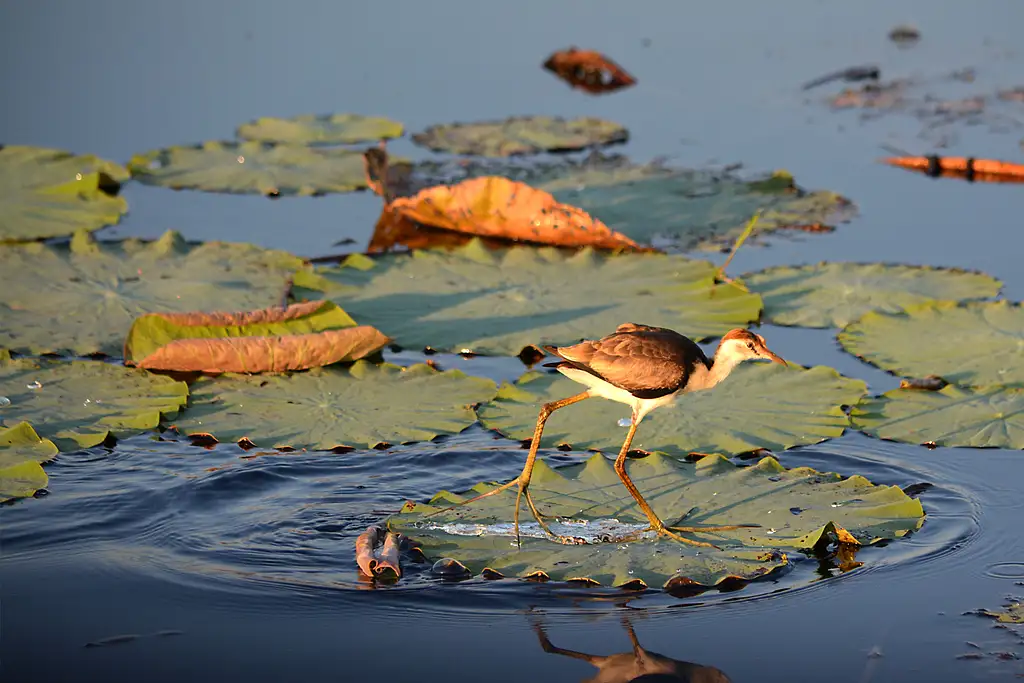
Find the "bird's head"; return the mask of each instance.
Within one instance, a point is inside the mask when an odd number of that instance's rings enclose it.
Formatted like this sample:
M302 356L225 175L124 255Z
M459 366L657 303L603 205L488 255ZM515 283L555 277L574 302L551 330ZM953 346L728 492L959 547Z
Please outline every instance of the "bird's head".
M745 329L739 328L730 331L723 336L715 355L716 364L720 362L730 366L737 364L745 360L769 360L776 363L787 364L785 360L770 350L766 345L764 338Z

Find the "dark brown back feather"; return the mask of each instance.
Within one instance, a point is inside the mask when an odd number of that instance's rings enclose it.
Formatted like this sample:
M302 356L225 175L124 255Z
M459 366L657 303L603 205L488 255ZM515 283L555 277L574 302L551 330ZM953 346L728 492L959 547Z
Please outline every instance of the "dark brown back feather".
M563 347L544 346L545 350L559 357L570 366L587 372L640 398L656 398L676 391L685 385L694 366L699 363L710 368L710 363L698 345L688 338L670 329L629 323L618 326L616 332L599 340L585 340L575 345Z

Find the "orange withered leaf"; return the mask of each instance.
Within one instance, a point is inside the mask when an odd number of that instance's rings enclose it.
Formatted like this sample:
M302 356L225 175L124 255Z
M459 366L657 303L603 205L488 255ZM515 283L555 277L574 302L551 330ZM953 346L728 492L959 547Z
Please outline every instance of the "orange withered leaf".
M580 50L574 47L553 53L543 64L543 68L550 71L574 88L593 94L600 94L612 92L633 85L637 82L635 78L615 62L598 52L589 50Z
M381 575L387 572L393 573L395 578L401 577L399 542L397 535L378 526L370 526L357 538L355 544L357 565L365 575L372 577ZM376 551L379 544L380 550Z
M315 301L253 311L229 312L153 313L135 319L125 342L125 364L153 370L210 373L255 373L299 370L361 359L380 350L390 339L374 327L357 325L343 310L331 301Z
M994 160L968 158L964 157L941 157L933 155L917 157L890 157L881 159L881 163L924 173L931 176L957 177L977 182L1024 182L1024 165Z
M520 182L497 176L485 176L464 181L451 186L443 185L427 188L413 196L395 199L385 210L425 225L477 236L566 247L592 246L596 248L642 250L638 244L624 235L614 231L579 208L560 203L550 194Z

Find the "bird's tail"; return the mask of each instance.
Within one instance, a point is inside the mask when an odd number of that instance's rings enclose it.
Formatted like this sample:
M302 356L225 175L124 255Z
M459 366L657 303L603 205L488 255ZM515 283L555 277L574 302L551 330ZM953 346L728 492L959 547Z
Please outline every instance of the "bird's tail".
M558 361L545 363L542 367L551 368L556 368L566 362L564 358L559 351L558 347L550 345L542 345L543 350L549 354L561 359Z

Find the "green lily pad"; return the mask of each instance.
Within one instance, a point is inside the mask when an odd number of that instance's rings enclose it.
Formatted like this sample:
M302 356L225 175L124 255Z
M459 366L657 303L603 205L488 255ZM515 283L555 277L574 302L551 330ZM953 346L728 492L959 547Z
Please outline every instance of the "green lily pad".
M870 312L844 329L837 337L845 350L885 370L901 376L917 378L937 375L951 383L963 386L1024 386L1024 309L1019 304L1006 301L964 303L936 301L909 307L905 312L893 314Z
M855 404L866 392L865 382L841 376L831 368L819 366L810 369L749 363L737 367L725 380L712 389L681 395L674 404L654 411L641 423L632 448L683 456L691 452L735 454L760 449L780 450L840 436L850 423L841 406ZM556 373L527 372L515 384L502 384L495 399L478 410L482 424L508 437L521 440L531 438L541 404L579 393L584 387ZM602 399L593 398L555 412L547 422L541 446L571 445L574 449L595 449L617 453L628 430L617 423L630 415L628 406Z
M1007 603L1004 610L998 611L993 611L985 609L980 609L975 613L996 619L999 623L1016 624L1024 624L1024 603L1015 600Z
M51 440L40 438L28 422L22 422L10 427L0 427L0 502L31 496L48 485L48 477L41 464L52 460L58 454L58 450ZM4 409L0 406L0 417Z
M0 146L0 242L37 240L69 235L78 230L94 230L117 223L128 207L124 198L111 195L128 176L128 171L119 165L90 155L75 155L59 150L26 146Z
M645 166L606 165L593 168L580 168L554 175L536 186L550 192L560 201L583 209L612 228L639 242L664 244L683 251L706 249L717 250L733 242L756 211L764 210L757 224L756 235L796 226L833 225L856 216L856 207L847 199L833 192L804 190L795 185L791 176L784 171L750 181L718 172Z
M349 192L366 188L362 151L346 149L318 149L300 145L276 145L256 141L238 142L222 142L213 141L196 145L180 146L151 151L134 156L128 166L134 178L146 184L181 189L192 189L214 192L276 196L307 196Z
M383 117L373 117L351 114L316 115L308 114L289 118L264 117L238 127L236 133L238 137L247 140L304 145L324 144L328 145L353 143L401 137L403 130L402 124Z
M461 154L497 157L567 151L627 142L628 131L619 124L596 118L567 119L547 116L526 116L497 121L436 125L412 136L413 142L433 150Z
M288 289L289 277L303 262L286 252L267 250L245 244L213 242L198 245L186 243L178 232L168 231L158 241L146 242L133 239L117 242L98 242L84 232L77 233L69 245L49 246L38 244L0 246L0 268L6 281L0 296L0 346L27 353L121 354L124 339L135 317L150 312L180 312L196 310L244 310L279 305Z
M62 452L97 446L111 437L121 437L157 427L162 416L172 417L186 404L189 392L186 384L167 377L97 361L39 362L16 360L0 364L0 393L12 402L0 410L0 426L12 427L23 421L29 421L42 436L52 440Z
M626 321L669 327L696 339L717 335L758 319L761 299L732 284L714 285L715 267L712 263L659 253L607 255L587 248L569 256L554 248L516 248L492 250L475 240L453 251L418 251L411 254L388 255L372 260L362 257L319 271L317 276L300 271L294 284L323 291L362 323L374 325L396 340L400 346L459 352L465 350L483 354L518 354L524 347L546 343L571 343L585 337L601 337Z
M468 376L457 370L439 372L424 364L403 368L390 364L377 365L360 360L348 369L318 368L307 372L273 376L224 375L215 379L201 379L192 386L192 405L174 427L185 435L209 435L224 443L247 439L258 446L318 450L329 450L341 447L366 448L387 444L423 441L460 432L475 421L473 405L493 398L495 387L493 381Z
M985 447L1015 449L1024 449L1024 389L994 386L974 389L948 385L939 391L932 391L904 388L892 390L880 396L865 398L851 412L851 421L854 427L876 437L908 443L956 447Z
M774 324L817 328L845 326L869 311L898 312L910 306L937 299L962 301L997 296L1001 287L1000 281L983 273L954 269L875 263L855 263L823 262L815 265L775 267L742 276L744 283L763 298L765 320Z
M538 460L530 489L541 513L557 519L554 529L596 542L570 547L546 539L524 505L522 550L515 547L511 522L516 495L515 489L426 518L453 503L494 488L480 483L465 497L442 492L427 504L409 503L388 521L390 527L420 542L427 557L449 557L460 561L476 575L486 567L507 576L536 576L539 572L554 580L581 579L607 585L714 586L728 579L750 580L768 575L788 564L786 550L808 550L837 539L854 539L862 545L903 536L923 525L923 506L895 486L878 486L859 476L847 478L806 468L785 469L771 456L750 467L739 467L720 456L708 456L695 463L684 463L655 454L628 462L628 473L655 511L670 525L693 509L685 523L699 525L761 524L759 528L709 533L703 540L713 542L722 549L687 546L673 540L646 537L634 542L600 542L599 535L643 530L648 522L614 472L611 462L599 453L583 463L553 470Z

